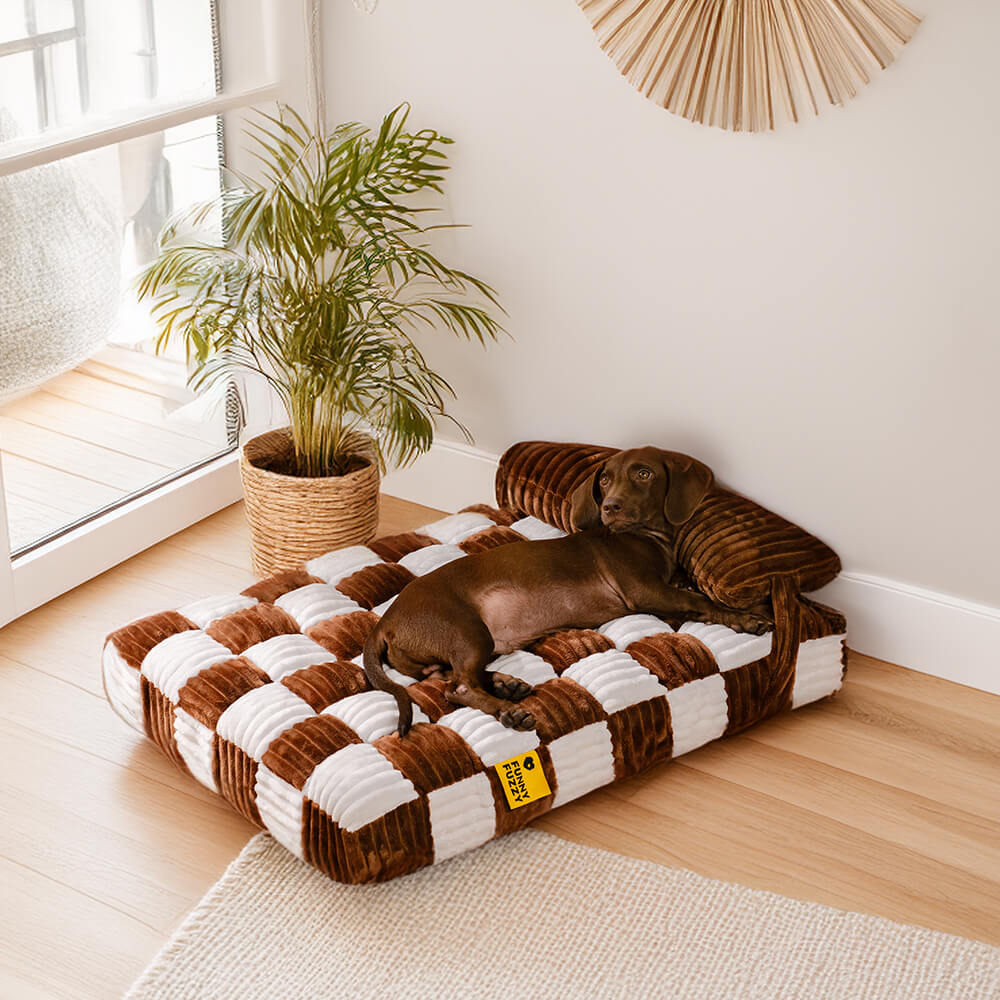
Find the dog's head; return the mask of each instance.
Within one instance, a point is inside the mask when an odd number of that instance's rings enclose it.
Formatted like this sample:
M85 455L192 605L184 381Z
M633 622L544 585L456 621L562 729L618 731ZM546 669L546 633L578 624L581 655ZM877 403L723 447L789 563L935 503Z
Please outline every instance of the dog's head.
M577 487L572 497L571 524L575 532L602 525L613 531L644 530L665 533L689 519L713 484L713 473L706 465L686 455L649 446L617 452Z

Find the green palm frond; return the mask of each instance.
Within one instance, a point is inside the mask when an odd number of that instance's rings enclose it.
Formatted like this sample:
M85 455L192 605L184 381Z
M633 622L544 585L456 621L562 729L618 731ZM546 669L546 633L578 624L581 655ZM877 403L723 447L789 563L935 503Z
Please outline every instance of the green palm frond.
M193 366L192 383L197 389L244 369L265 377L289 412L299 475L334 475L349 467L344 445L349 433L363 427L374 433L381 461L405 465L431 446L437 421L447 418L468 434L444 409L452 387L431 369L413 338L420 328L440 329L484 345L504 332L493 311L501 311L495 291L485 282L440 260L430 247L433 231L454 226L423 224L433 195L441 195L448 166L445 148L452 140L432 130L407 131L408 105L391 110L376 131L350 122L318 134L292 108L281 106L276 116L259 112L246 131L259 167L259 181L236 175L239 183L212 201L190 207L163 227L158 257L137 277L138 296L150 299L159 330L158 348L177 338ZM211 231L223 220L225 237Z

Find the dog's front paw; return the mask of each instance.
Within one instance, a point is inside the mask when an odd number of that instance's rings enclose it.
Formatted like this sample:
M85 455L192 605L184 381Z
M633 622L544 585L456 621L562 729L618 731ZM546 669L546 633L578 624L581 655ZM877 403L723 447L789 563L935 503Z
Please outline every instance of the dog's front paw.
M515 709L502 710L499 715L499 721L506 727L518 730L532 730L535 726L535 721L532 714L523 709L513 708Z
M492 677L492 685L494 693L500 698L510 701L519 701L531 693L533 687L520 679L501 672L493 672Z

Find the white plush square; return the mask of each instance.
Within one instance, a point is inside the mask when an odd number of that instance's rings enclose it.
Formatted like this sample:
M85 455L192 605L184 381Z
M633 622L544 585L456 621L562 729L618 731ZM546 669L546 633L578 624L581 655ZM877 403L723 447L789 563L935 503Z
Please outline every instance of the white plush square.
M255 789L255 800L261 819L271 834L284 846L299 858L303 858L302 834L304 797L301 791L279 777L263 764L259 764L257 771Z
M557 787L552 807L557 807L590 791L613 781L615 777L613 745L611 734L605 722L596 722L559 738L549 744L549 750L556 777Z
M391 680L405 687L417 682L418 678L412 677L402 673L383 663L383 670L386 676ZM362 653L352 659L351 661L364 669L364 657Z
M843 675L842 652L846 633L803 641L798 647L792 696L792 707L796 708L831 694L841 687Z
M140 671L130 666L122 657L112 641L108 641L104 647L102 655L102 668L105 690L111 704L118 714L136 730L144 734L143 710Z
M317 714L308 704L283 685L272 683L254 689L241 696L222 713L216 725L218 735L243 749L250 757L259 762L272 741L284 732L300 722Z
M532 686L537 686L554 679L558 676L549 663L539 656L524 650L519 650L512 653L499 656L486 666L487 671L504 673L519 679Z
M463 550L454 545L439 544L426 546L409 553L399 560L398 564L407 569L416 576L422 576L454 560L466 556Z
M417 529L418 533L432 538L441 543L455 545L480 531L495 526L495 522L482 514L473 512L465 512L449 516Z
M323 709L323 714L329 714L339 719L349 726L366 742L373 742L381 737L397 730L399 721L398 714L398 706L394 697L388 692L372 690L352 695L335 702ZM413 724L431 721L417 705L413 705Z
M538 540L565 537L565 532L534 517L530 516L514 522L509 526L514 530L526 538L532 540Z
M140 671L172 702L177 703L180 689L193 677L215 663L233 658L235 653L200 630L188 630L170 636L152 648L144 658Z
M296 633L275 636L249 647L242 655L253 663L276 681L289 674L301 669L318 664L331 662L334 658L330 652L321 645L308 637Z
M194 777L207 788L215 792L220 791L213 775L214 755L214 732L178 706L174 711L174 728L176 744L181 757Z
M305 563L306 572L332 585L364 568L383 562L382 558L372 550L365 546L357 545L330 551Z
M273 603L288 613L303 631L320 622L336 616L363 610L359 604L339 591L334 586L324 583L314 583L287 592Z
M720 673L693 681L667 692L670 710L673 738L672 756L677 757L722 736L728 724L728 703L724 679Z
M590 692L609 714L649 699L663 695L664 689L655 676L625 652L618 650L609 650L592 654L578 661L564 671L562 676L574 680Z
M773 633L767 633L761 636L737 632L723 625L699 622L685 622L678 631L682 634L690 634L705 644L711 651L721 671L732 670L763 658L771 653L773 638Z
M653 635L673 632L672 626L652 614L634 614L615 619L602 626L599 631L608 637L618 649L625 650L631 643Z
M417 679L408 675L402 673L390 667L383 665L383 669L386 676L391 680L400 685L405 687L417 682Z
M440 718L437 724L449 727L460 735L487 767L491 766L536 748L540 740L534 731L520 731L506 727L495 718L476 709L463 707Z
M209 597L188 604L177 611L204 630L212 623L219 618L253 606L258 603L258 599L239 594L227 594Z
M431 830L434 846L434 862L437 863L485 843L495 835L496 808L489 779L485 773L480 773L428 793L428 800Z
M303 792L347 832L352 832L368 824L403 804L419 797L413 783L400 772L370 743L352 744L337 751L318 764L304 785Z

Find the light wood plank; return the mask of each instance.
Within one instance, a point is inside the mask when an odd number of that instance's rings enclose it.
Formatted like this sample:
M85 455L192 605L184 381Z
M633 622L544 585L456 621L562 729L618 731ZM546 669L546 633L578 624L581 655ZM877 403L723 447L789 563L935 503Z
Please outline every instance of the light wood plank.
M177 768L141 735L120 722L101 692L66 683L58 678L0 655L0 669L4 674L3 683L4 699L0 707L0 720L33 733L37 738L59 750L89 755L105 763L128 768L147 780L157 782L202 804L217 809L222 815L233 815L227 804ZM43 732L38 726L38 718L46 717L46 727Z
M937 784L935 795L941 803L1000 822L1000 796L982 796L983 764L959 749L942 748L926 741L918 734L898 730L890 725L883 725L855 711L855 685L849 684L839 697L800 710L810 720L807 727L802 726L797 715L781 716L747 734L749 739L767 746L790 751L812 760L846 769L857 775L920 795L927 789L928 773L947 772L949 781ZM864 692L858 692L863 709ZM851 662L859 662L856 653Z
M851 812L836 821L761 792L696 771L689 763L676 762L550 813L536 825L571 840L662 863L683 867L708 876L855 911L867 912L1000 944L997 922L999 893L995 878L974 876L858 828Z
M178 372L167 378L159 378L129 370L101 361L91 359L78 366L77 370L94 378L162 398L169 399L176 403L185 403L194 398L194 393L185 386L186 379Z
M196 814L193 830L184 811L172 815L162 808L143 818L130 796L146 798L144 783L134 784L121 768L44 745L16 727L7 731L18 739L9 758L11 767L18 767L18 774L0 792L0 805L7 819L0 837L0 856L17 862L87 896L95 898L156 931L165 933L181 919L198 895L205 873L204 867L187 864L187 851L198 830L220 839ZM151 821L174 822L178 838L174 859L169 857L146 839ZM51 781L61 767L68 767L78 776L74 786L85 793L77 800L64 788L58 797L44 795L47 786L38 782ZM231 848L238 851L251 832L246 822L217 816L222 828L231 828ZM74 830L72 839L64 836L67 829ZM187 800L179 793L176 800L181 803ZM205 857L201 847L194 857Z
M849 816L852 828L862 834L876 837L971 875L995 873L1000 878L1000 839L997 824L979 815L978 807L968 812L940 802L927 785L920 794L854 774L849 769L820 763L795 753L763 745L746 736L737 736L726 744L714 744L683 763L697 772L731 783L837 823Z
M0 996L25 1000L95 1000L121 996L137 973L150 961L163 942L163 934L100 900L77 891L52 878L9 859L0 857L0 894L5 902L0 911Z
M46 382L42 391L55 396L84 404L100 411L117 414L159 427L176 405L151 395L101 380L77 371L72 371ZM196 427L179 424L173 428L177 433L200 440L204 437L203 432Z
M15 496L8 496L7 502L8 531L11 551L15 552L25 546L70 522L73 518L62 511L43 502L37 501L27 501Z
M949 712L962 714L980 733L983 726L988 727L987 748L994 751L1000 744L994 738L1000 730L1000 716L997 711L997 700L974 688L949 682L928 674L913 672L907 674L905 687L901 688L898 670L894 665L869 657L860 657L855 661L863 667L863 674L855 679L865 688L864 704L870 711L880 695L887 695L895 700L901 695L909 700L909 704L922 715L919 719L910 719L910 725L920 729L929 721L939 736L939 741L968 749L968 741L975 733L963 732L961 727L943 727L928 719L928 707L933 715L933 708L939 699Z
M3 407L3 415L78 440L127 455L138 456L169 469L181 469L215 453L222 447L216 440L199 441L162 426L145 424L117 414L107 413L80 403L39 392L15 401Z
M142 376L153 382L182 386L186 384L188 376L186 364L178 358L172 357L168 353L153 354L119 345L110 344L96 350L88 360L116 370Z
M64 470L45 465L31 459L11 454L3 454L2 458L5 488L9 502L12 497L27 503L40 502L75 518L102 507L124 496L124 490L70 474Z
M65 437L61 434L0 415L0 440L4 452L41 462L53 468L63 469L79 477L128 491L142 487L162 477L170 470L165 465Z

